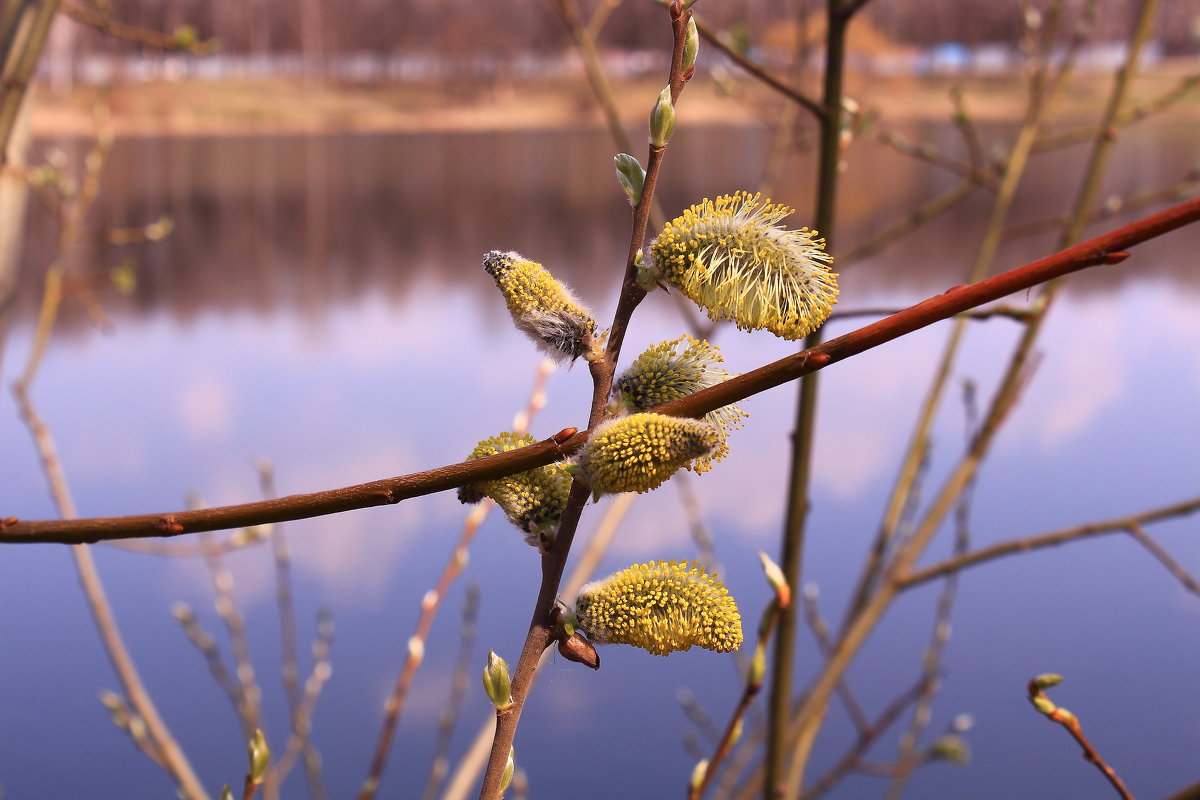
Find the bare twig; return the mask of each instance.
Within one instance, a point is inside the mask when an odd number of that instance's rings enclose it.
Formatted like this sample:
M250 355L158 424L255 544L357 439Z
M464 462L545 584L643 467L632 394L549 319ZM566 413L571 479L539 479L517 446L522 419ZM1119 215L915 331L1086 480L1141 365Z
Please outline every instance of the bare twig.
M62 11L66 16L79 23L93 28L113 38L169 51L182 51L197 55L205 55L216 51L219 45L215 39L201 40L196 36L193 29L185 27L169 34L120 22L112 17L110 13L69 2L62 6Z
M726 44L719 35L697 18L697 30L702 38L740 67L765 85L804 108L818 119L825 117L826 111L824 106L801 92L789 86L754 62Z
M449 753L451 739L468 683L471 660L474 648L479 601L479 588L477 584L470 584L467 589L463 604L460 632L460 647L446 704L440 716L431 766L421 800L434 800L449 770Z
M1126 527L1128 533L1155 557L1188 591L1200 596L1200 584L1186 569L1152 538L1148 535L1142 526L1136 520Z
M900 576L896 579L897 587L903 590L911 588L937 578L991 561L1004 556L1022 554L1049 547L1057 546L1080 539L1105 534L1127 532L1133 526L1139 527L1149 524L1200 512L1200 496L1189 500L1122 517L1070 527L1038 535L1007 540L988 547L962 554Z
M1101 756L1084 734L1077 717L1066 709L1058 706L1049 699L1044 690L1061 682L1061 676L1053 675L1044 675L1030 680L1027 685L1028 697L1037 710L1049 719L1063 726L1083 749L1084 758L1097 767L1117 793L1125 800L1134 800L1133 796L1114 770Z

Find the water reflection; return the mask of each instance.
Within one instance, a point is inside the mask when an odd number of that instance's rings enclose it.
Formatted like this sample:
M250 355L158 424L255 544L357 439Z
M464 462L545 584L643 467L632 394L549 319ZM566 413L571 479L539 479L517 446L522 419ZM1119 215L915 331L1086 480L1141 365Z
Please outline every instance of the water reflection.
M104 297L116 330L102 337L74 311L65 321L35 390L85 514L176 508L188 488L214 504L254 499L253 458L270 456L286 493L325 488L460 460L478 439L505 428L525 400L539 356L512 327L478 261L488 248L516 248L551 265L607 316L629 219L602 133L564 133L125 140L113 152L96 221L120 227L172 214L177 232L164 243L120 249L91 244L72 253L80 271L110 265L134 252L141 268L132 298ZM1075 755L1036 761L1061 743L1019 698L1027 676L1050 669L1066 672L1092 709L1129 703L1104 730L1128 781L1160 796L1190 780L1200 715L1194 680L1196 604L1134 547L1115 541L983 569L965 581L937 724L961 710L977 714L972 767L921 773L913 795L991 797L1070 795L1093 797L1090 772L1070 782L1059 776ZM1191 229L1139 249L1125 265L1079 276L1048 324L1040 366L986 469L974 503L973 533L981 543L1136 510L1194 494L1200 469L1200 329L1194 309L1200 232ZM417 604L450 550L463 511L449 494L292 526L302 621L330 603L340 626L331 679L314 726L334 797L351 796L361 780L383 702L411 631ZM0 569L1 619L0 737L10 744L2 778L15 796L118 796L162 781L108 724L92 698L108 674L59 549L8 550ZM588 754L586 783L574 757L530 766L534 786L583 798L659 796L690 774L673 690L687 683L720 720L737 694L727 661L697 652L657 660L608 647L598 676L556 663L526 713L520 748ZM840 611L946 331L936 327L839 365L824 376L808 579L819 582L831 617ZM100 559L118 612L169 719L211 786L242 774L244 756L231 715L166 611L175 599L209 608L208 575L196 564L103 551ZM766 597L753 551L776 549L795 397L786 389L754 397L729 460L695 482L733 592L751 620ZM910 302L960 281L983 225L981 194L912 239L846 272L841 303L848 307ZM483 583L482 648L514 649L522 637L537 564L515 531L493 519L477 539L467 579ZM667 208L758 182L766 139L756 131L719 128L678 133L664 185ZM865 143L850 164L841 241L853 244L953 182ZM427 650L386 781L399 788L423 773L457 638L452 622L462 586L455 588ZM864 704L879 709L914 678L928 623L929 595L902 602L852 675ZM673 486L640 499L601 570L652 558L695 553ZM1176 180L1176 165L1195 163L1200 145L1180 127L1164 125L1123 142L1105 191L1123 193ZM0 510L36 518L52 514L25 434L8 404L0 420L6 467ZM278 664L269 558L261 551L231 557L263 676ZM3 363L23 357L52 233L46 215L33 213L17 320ZM956 381L974 380L985 397L1019 329L997 319L973 327ZM1074 185L1068 163L1032 171L1019 203L1021 221L1060 213ZM540 436L580 422L588 376L578 367L550 379L551 404L533 427ZM723 331L717 337L733 371L745 371L796 349L770 337ZM629 348L677 336L682 324L670 298L656 292L634 319ZM965 445L963 410L949 401L931 451L930 491ZM1164 527L1164 542L1196 570L1200 551L1181 537L1194 523ZM809 177L800 169L776 195L806 210ZM1044 253L1045 239L1014 242L1001 255L1006 266ZM270 730L285 731L284 702L267 676ZM468 731L486 714L486 701L475 691L463 716ZM913 130L950 148L952 129ZM49 751L82 754L67 768L47 762ZM853 735L840 716L830 715L834 739ZM840 796L857 797L877 787L851 781ZM810 671L819 660L806 644L799 668ZM1155 718L1155 742L1137 732L1145 718ZM839 754L830 743L816 757L826 763Z
M113 227L141 224L166 213L176 219L175 233L164 243L120 248L96 245L77 247L76 262L89 268L115 264L132 254L140 264L138 289L131 302L113 302L117 314L169 313L182 321L208 311L297 311L312 320L369 295L399 301L426 283L441 289L489 290L475 278L481 254L491 248L517 249L554 266L588 298L604 299L624 254L629 219L613 177L607 141L601 131L275 137L141 138L119 141L111 156L95 221ZM922 232L848 272L844 300L849 305L865 291L919 295L959 281L979 234L988 201L982 190ZM846 178L837 249L845 251L951 185L957 180L870 142L857 144ZM765 135L753 129L682 130L667 166L662 193L663 208L675 210L704 197L758 184L761 167ZM1197 142L1186 126L1166 124L1129 134L1105 184L1105 194L1121 197L1176 181L1197 158ZM1185 230L1168 243L1149 245L1122 269L1099 270L1084 281L1089 291L1106 291L1151 276L1194 288L1200 280L1177 256L1200 244L1197 233ZM1040 220L1060 214L1069 201L1083 149L1077 148L1066 157L1042 156L1022 186L1013 222ZM52 254L53 232L49 216L35 212L23 267L26 284L33 282ZM799 208L796 225L809 219L811 176L798 160L775 197ZM1045 253L1055 239L1047 235L1013 242L1000 260L1009 266ZM942 125L911 130L910 137L953 150L955 132ZM79 160L87 143L73 140L58 144ZM26 292L23 304L26 315L36 303L35 292Z

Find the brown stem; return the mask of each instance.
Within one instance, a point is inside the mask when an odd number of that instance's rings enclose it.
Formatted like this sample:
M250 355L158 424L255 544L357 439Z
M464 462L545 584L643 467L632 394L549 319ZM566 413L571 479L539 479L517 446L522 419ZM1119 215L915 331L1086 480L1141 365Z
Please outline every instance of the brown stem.
M553 640L554 632L551 617L566 563L583 508L590 496L590 488L578 478L573 483L557 534L542 558L542 578L525 642L511 681L513 706L497 713L495 733L479 796L481 800L499 800L501 780L526 698L534 679L541 656ZM634 210L633 227L621 292L603 356L588 364L594 385L588 427L593 428L606 417L613 376L630 316L646 294L636 283L636 260L644 245L646 229L665 147L651 145L642 196ZM680 0L672 0L668 8L672 25L673 46L668 85L673 105L693 72L682 68L690 11L685 11Z
M1125 261L1127 249L1200 220L1200 198L1194 198L1059 252L970 285L956 286L884 319L655 409L661 413L694 417L765 391L953 316L1085 268ZM0 542L20 543L51 542L74 544L108 539L174 536L195 531L234 528L326 515L355 509L384 505L530 469L550 463L579 449L590 434L586 430L562 437L553 437L517 451L354 486L239 505L165 513L84 519L16 521L0 529Z

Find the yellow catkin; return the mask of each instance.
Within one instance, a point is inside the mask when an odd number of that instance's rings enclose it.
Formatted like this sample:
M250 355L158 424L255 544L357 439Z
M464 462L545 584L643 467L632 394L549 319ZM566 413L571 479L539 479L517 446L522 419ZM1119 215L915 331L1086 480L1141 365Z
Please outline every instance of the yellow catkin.
M681 398L729 379L733 375L717 365L725 361L715 346L686 334L676 339L659 343L644 351L615 382L615 391L619 394L621 403L631 411L643 411L658 405ZM702 419L717 428L720 438L719 444L710 455L698 457L686 467L700 474L706 471L728 454L727 433L741 427L747 414L739 406L731 404L708 413Z
M528 336L550 357L560 361L571 361L588 353L594 343L596 324L591 313L566 286L553 277L541 264L527 259L515 252L491 251L484 256L484 268L496 281L517 327Z
M650 247L657 278L678 288L683 294L705 309L712 320L730 320L744 330L765 329L789 341L804 337L821 325L829 315L838 295L837 275L830 270L832 256L824 251L825 241L807 227L792 231L776 224L794 209L762 200L760 195L740 191L696 204L667 224Z
M737 650L743 639L740 616L735 602L717 576L697 562L659 561L634 565L607 578L586 585L582 588L576 603L576 625L592 642L626 644L642 648L655 655L664 655L696 646L719 652Z
M650 491L661 485L677 471L697 458L710 456L720 444L721 436L713 425L699 420L649 413L640 413L610 420L597 427L579 455L579 467L595 494Z
M561 464L552 464L523 472L462 487L459 491L459 500L465 503L474 503L487 496L493 499L512 523L526 533L526 541L537 547L540 542L540 535L557 525L565 506L570 487L571 479ZM472 460L513 450L537 443L531 434L518 435L510 432L503 433L480 442L466 459Z

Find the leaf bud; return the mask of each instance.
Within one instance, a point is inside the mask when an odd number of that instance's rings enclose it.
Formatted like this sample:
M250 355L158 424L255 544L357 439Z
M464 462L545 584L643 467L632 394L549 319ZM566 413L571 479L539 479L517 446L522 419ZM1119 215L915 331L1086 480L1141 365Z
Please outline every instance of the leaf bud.
M666 86L660 93L650 115L650 144L654 147L660 148L665 147L672 135L676 124L676 116L671 97L670 86Z
M627 195L631 206L636 207L640 202L643 193L645 176L645 171L635 157L622 152L613 158L618 179L621 186Z
M511 684L507 662L493 651L489 650L487 665L483 671L483 682L485 691L497 711L504 711L510 708L513 704L511 693Z

